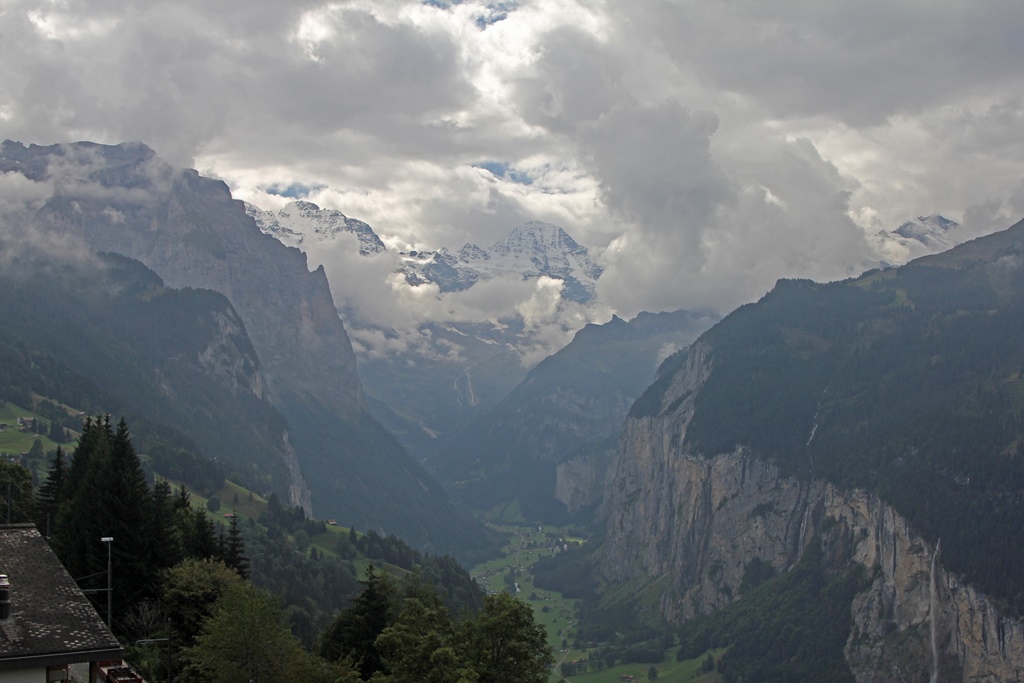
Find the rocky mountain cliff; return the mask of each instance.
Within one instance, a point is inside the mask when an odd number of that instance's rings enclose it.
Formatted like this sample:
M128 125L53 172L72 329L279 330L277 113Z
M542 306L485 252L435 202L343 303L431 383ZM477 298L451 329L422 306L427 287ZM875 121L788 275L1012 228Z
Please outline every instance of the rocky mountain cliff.
M875 272L843 283L782 282L760 302L738 309L694 344L680 366L663 374L633 406L605 487L606 538L598 557L603 577L657 593L662 614L675 623L725 607L740 598L745 573L759 561L783 573L793 568L811 544L821 544L829 571L863 567L870 584L851 603L853 624L843 652L857 681L921 680L1024 681L1024 625L1021 621L1020 528L1024 520L1024 467L1021 463L1022 315L1024 228L1024 224L895 270Z
M312 504L319 515L336 517L401 535L412 543L446 551L465 541L481 542L482 532L450 506L440 488L367 412L351 343L336 309L323 268L309 272L304 254L261 232L223 182L168 165L140 142L109 146L86 143L40 147L5 141L0 149L0 172L15 172L53 187L52 195L35 216L32 230L58 243L71 237L93 250L120 253L140 261L160 275L169 287L209 288L226 296L244 323L262 367L265 395L287 419L290 429L288 441L298 458L291 464L293 503ZM398 493L408 497L401 506L387 504Z

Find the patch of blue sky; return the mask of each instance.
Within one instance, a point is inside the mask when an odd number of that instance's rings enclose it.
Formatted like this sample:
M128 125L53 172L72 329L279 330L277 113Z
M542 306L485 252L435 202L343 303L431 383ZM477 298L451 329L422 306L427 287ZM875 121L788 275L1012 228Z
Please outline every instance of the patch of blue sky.
M525 185L531 185L533 182L533 178L526 174L518 171L505 162L487 161L474 164L474 166L488 171L496 177L515 183Z
M264 190L269 194L292 199L301 199L307 197L314 192L325 189L326 185L315 185L311 186L300 183L293 183L286 186L277 184L269 186Z
M462 5L465 0L421 0L422 4L445 10L447 10L454 6Z
M517 2L511 1L504 1L502 2L494 2L485 4L486 13L478 15L475 19L477 27L482 30L507 18L509 14L518 8Z

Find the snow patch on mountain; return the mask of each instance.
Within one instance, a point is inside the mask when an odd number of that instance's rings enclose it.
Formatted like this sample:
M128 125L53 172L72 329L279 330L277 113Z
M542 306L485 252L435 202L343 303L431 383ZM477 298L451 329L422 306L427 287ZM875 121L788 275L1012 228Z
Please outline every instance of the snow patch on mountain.
M604 270L589 254L587 248L580 245L559 226L539 221L530 221L515 228L505 240L497 242L487 249L468 242L455 254L444 248L433 251L413 251L402 254L402 268L408 282L414 286L430 282L436 284L442 292L462 291L483 280L505 277L533 279L545 276L563 281L563 298L580 303L590 302L594 296L594 285Z
M248 203L244 203L246 213L255 220L261 231L276 238L286 245L301 248L308 247L311 243L324 242L335 240L339 234L348 233L356 236L360 246L359 250L362 255L376 254L385 251L386 247L369 225L362 221L345 216L342 212L331 209L323 209L309 201L295 201L289 203L277 212L267 211Z
M894 230L889 231L883 230L874 235L875 247L885 265L898 265L922 256L945 251L962 243L981 236L982 232L938 214L933 214L906 221Z

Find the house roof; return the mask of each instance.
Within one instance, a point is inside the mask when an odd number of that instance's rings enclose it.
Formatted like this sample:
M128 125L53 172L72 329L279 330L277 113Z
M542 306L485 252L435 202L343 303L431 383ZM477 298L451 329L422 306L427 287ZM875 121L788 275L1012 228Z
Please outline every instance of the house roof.
M11 612L10 618L0 622L0 670L47 666L81 662L100 661L123 658L123 649L34 526L30 524L0 525L0 573L9 576Z

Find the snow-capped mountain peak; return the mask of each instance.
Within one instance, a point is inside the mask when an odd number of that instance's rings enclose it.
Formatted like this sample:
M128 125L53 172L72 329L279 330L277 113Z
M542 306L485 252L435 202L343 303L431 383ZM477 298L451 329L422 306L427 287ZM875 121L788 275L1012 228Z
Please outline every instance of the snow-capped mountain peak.
M360 254L367 255L386 251L386 247L369 225L364 222L345 216L342 212L332 209L323 209L314 203L300 200L288 203L275 214L273 211L265 211L249 203L245 203L246 213L252 217L263 232L273 236L289 246L301 247L313 243L333 240L341 233L352 233L359 239Z
M544 276L562 280L564 298L585 303L594 297L594 285L604 270L589 255L587 248L580 245L561 227L540 221L528 221L512 230L506 239L498 241L488 249L469 242L454 253L443 247L433 251L421 250L399 253L401 271L412 286L433 283L443 292L464 291L479 281L501 277L523 279L532 279ZM368 224L346 216L339 210L321 208L311 201L292 201L275 213L246 203L244 208L264 233L271 235L288 245L300 248L335 239L343 231L358 236L361 254L370 255L386 251L386 247Z
M603 269L591 259L586 248L580 245L559 226L539 221L530 221L513 229L507 238L497 242L487 249L468 242L455 255L444 249L429 253L429 259L421 252L404 258L406 277L411 283L418 284L427 281L436 283L442 291L458 291L468 288L478 281L501 277L529 279L546 276L562 280L564 285L563 294L568 299L584 302L592 298L595 283Z
M919 216L914 220L905 222L892 232L901 237L918 241L930 248L948 249L964 240L957 238L962 226L957 222L937 214L926 216Z
M925 255L941 252L980 236L982 232L969 226L962 224L938 214L919 216L903 223L893 230L880 230L877 234L869 235L869 240L873 243L880 263L886 265L901 264Z

